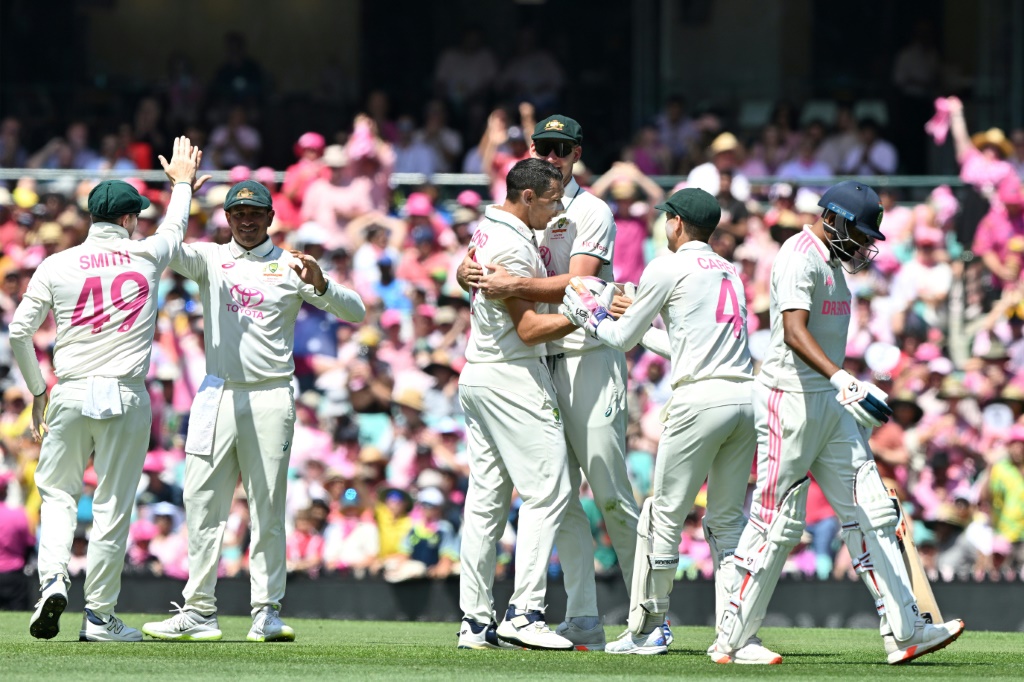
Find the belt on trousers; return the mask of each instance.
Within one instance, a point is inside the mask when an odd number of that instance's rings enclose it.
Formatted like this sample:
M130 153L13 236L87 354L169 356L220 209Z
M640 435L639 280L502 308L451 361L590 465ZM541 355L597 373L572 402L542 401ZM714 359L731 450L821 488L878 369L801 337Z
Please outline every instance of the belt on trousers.
M550 372L554 371L555 362L565 358L565 353L557 353L559 354L548 355L545 359L545 363Z

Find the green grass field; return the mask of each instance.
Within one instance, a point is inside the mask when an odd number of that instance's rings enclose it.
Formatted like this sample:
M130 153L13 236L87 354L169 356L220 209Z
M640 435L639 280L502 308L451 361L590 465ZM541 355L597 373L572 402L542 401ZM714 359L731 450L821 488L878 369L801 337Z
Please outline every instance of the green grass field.
M786 657L781 667L714 665L703 653L712 636L712 628L677 628L675 643L667 656L613 656L601 653L561 653L514 651L460 651L455 648L457 623L395 623L286 619L297 631L296 643L252 644L244 641L250 622L248 618L226 617L219 620L227 641L216 643L166 643L149 640L139 644L78 643L79 614L70 612L63 617L61 635L50 641L34 640L28 633L28 613L0 613L0 680L85 679L186 680L198 676L218 680L354 679L363 682L374 680L487 680L494 679L567 680L749 678L845 678L869 680L875 675L896 679L1024 679L1024 633L967 632L952 646L903 667L887 667L879 636L868 630L791 629L765 628L764 641ZM127 614L123 619L133 627L164 617ZM622 627L607 627L609 639L617 635Z

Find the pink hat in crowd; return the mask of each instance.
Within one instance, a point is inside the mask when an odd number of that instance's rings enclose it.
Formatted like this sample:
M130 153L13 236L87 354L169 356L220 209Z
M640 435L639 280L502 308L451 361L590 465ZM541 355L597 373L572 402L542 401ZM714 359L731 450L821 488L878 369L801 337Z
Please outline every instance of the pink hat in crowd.
M937 345L930 343L922 343L917 349L914 355L914 360L918 362L923 362L928 363L937 358L941 357L941 350Z
M1006 205L1020 205L1024 204L1024 192L1022 192L1021 182L1015 173L1013 174L1000 183L997 194L1000 202Z
M457 203L461 206L476 209L478 208L482 200L479 194L472 190L468 190L461 191L457 197Z
M392 309L388 309L381 314L380 321L381 327L384 329L394 326L400 326L402 323L402 316L399 311Z
M145 182L138 178L124 178L123 181L130 185L135 189L141 194L146 192L147 188Z
M9 471L0 472L0 486L5 486L9 484L13 481L15 477L13 473Z
M236 165L229 170L229 179L232 184L236 184L250 179L251 171L248 167L241 165Z
M926 225L918 225L914 230L914 239L917 245L922 246L937 246L943 243L944 239L944 235L943 230Z
M1012 552L1012 544L1007 538L997 534L993 536L992 545L992 554L998 554L1004 556L1009 556Z
M433 213L433 206L429 196L421 192L414 192L409 195L405 204L404 211L408 216L428 217Z
M150 474L159 474L163 472L165 468L162 455L154 451L147 454L144 462L143 473Z
M83 484L95 487L98 485L98 477L94 467L90 467L85 470L83 477Z
M130 534L134 542L150 541L155 538L158 533L158 528L151 522L145 519L136 521L131 527Z
M325 138L317 132L306 132L300 136L293 149L295 156L301 156L304 150L313 150L322 152L325 147Z
M434 306L429 304L421 304L416 307L415 312L417 315L425 317L432 320L435 316L436 310Z
M883 275L888 276L895 274L900 268L900 263L897 257L893 253L883 252L878 255L873 262L875 266Z
M275 182L275 172L273 168L265 166L255 170L252 175L253 179L265 185L269 185Z
M1019 441L1017 442L1024 442L1024 425L1016 424L1010 428L1007 438L1009 442Z
M951 374L954 368L952 361L945 357L938 357L928 362L928 371L934 373L944 376Z

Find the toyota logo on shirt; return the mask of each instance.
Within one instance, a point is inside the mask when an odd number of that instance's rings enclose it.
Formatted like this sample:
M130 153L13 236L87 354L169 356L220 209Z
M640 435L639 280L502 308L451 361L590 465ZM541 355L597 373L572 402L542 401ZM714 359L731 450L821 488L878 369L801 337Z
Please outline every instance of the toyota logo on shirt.
M231 288L230 293L233 300L237 302L239 306L246 308L254 308L259 306L264 300L264 295L259 289L245 287L241 285L236 285Z

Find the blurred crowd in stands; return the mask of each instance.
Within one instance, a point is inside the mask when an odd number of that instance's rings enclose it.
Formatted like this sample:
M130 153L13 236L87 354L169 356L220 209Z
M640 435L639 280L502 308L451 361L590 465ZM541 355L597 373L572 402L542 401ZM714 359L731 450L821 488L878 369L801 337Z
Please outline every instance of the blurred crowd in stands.
M203 92L182 76L159 97L141 99L134 120L98 138L83 119L38 149L26 149L17 118L0 121L0 168L119 170L149 169L179 131L204 147L204 165L229 171L231 183L254 177L271 188L276 216L270 238L313 255L332 278L360 293L369 310L364 324L352 326L305 305L295 330L297 411L288 498L288 570L311 574L379 575L390 582L458 573L460 518L468 471L457 387L469 328L470 304L454 277L485 204L502 199L507 168L529 153L533 121L556 105L563 75L548 54L524 42L523 67L502 69L471 34L466 43L444 54L437 65L438 98L428 103L422 121L406 113L391 118L385 92L371 93L365 111L340 131L309 131L297 138L282 184L262 161L261 133L247 122L247 105L259 97L259 64L246 56L218 77L223 92L249 84L220 103L224 121L205 133L197 113ZM933 578L1018 580L1024 577L1024 264L1024 131L968 133L959 99L939 98L928 131L938 143L951 133L962 183L903 194L881 183L886 239L872 268L849 278L854 297L846 369L888 391L896 417L871 437L882 474L904 501L913 534ZM603 174L577 164L577 180L610 203L619 229L613 264L617 281L637 282L646 262L666 249L661 215L652 208L670 190L652 178L673 173L717 196L724 211L712 248L738 265L745 283L752 356L759 361L768 341L768 275L779 244L819 216L818 195L833 174L888 175L900 169L898 150L884 138L881 121L835 102L824 119L782 104L753 138L712 115L691 118L681 98L673 98ZM0 573L23 570L17 543L32 543L40 513L33 477L39 450L29 436L31 403L6 342L7 325L34 270L45 256L82 242L90 225L84 202L95 181L59 178L0 181L0 450ZM158 291L160 316L148 383L153 405L152 435L131 532L128 571L184 578L188 572L182 488L188 410L204 374L202 308L195 285L168 270ZM657 414L672 392L665 360L638 347L628 354L630 421L627 465L638 502L648 496L661 425ZM822 578L854 575L839 536L838 522L816 485L810 494L807 532L785 569L788 574ZM209 185L192 203L185 241L227 242L231 236L222 208L229 184ZM244 492L238 487L224 537L221 570L227 577L247 571L249 516ZM679 578L709 577L712 563L701 525L703 496L688 519L682 540ZM483 172L491 179L488 187L392 186L391 173ZM84 478L71 572L84 571L96 476L90 468ZM131 180L154 204L140 215L137 239L154 232L170 196L167 185ZM619 571L598 509L585 494L600 575ZM53 318L34 337L40 363L52 387ZM499 552L499 574L509 569L515 548L515 504ZM484 132L477 141L446 123L450 110L462 121L480 115ZM518 105L487 111L488 92L499 85ZM544 79L511 78L521 73L546 74ZM586 127L586 112L569 112ZM601 142L584 138L584 153Z

